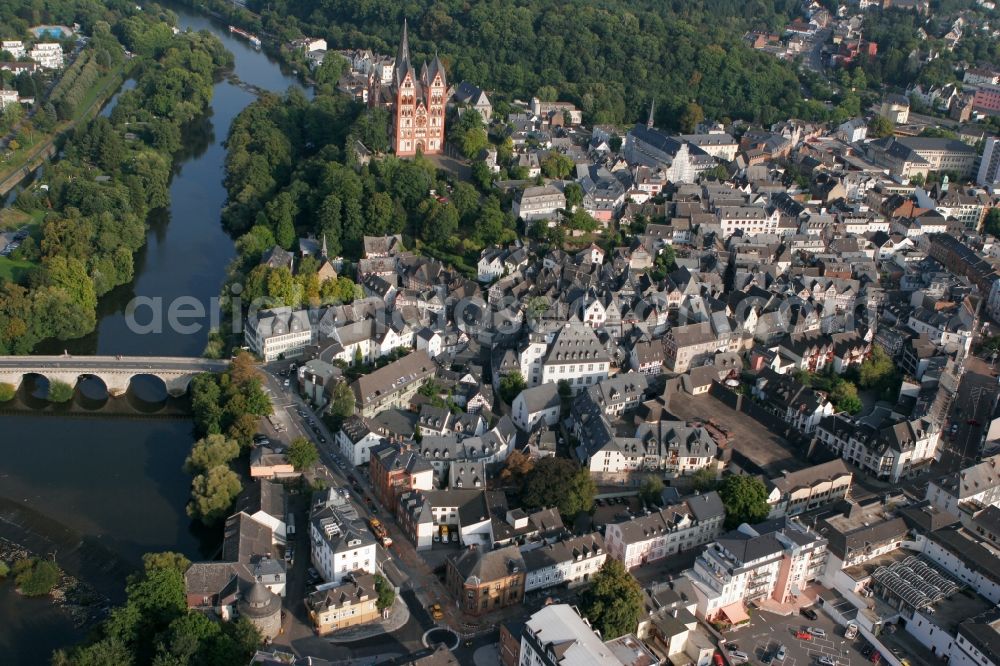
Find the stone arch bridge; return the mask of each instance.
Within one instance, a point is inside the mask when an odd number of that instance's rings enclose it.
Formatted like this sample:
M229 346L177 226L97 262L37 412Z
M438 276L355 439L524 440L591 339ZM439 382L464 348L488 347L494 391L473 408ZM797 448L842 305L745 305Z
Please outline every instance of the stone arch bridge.
M0 383L9 383L18 389L27 374L41 375L50 381L57 380L73 386L84 376L95 376L104 383L109 395L117 396L125 393L134 377L141 375L154 376L163 381L169 394L173 396L179 396L185 393L193 377L204 372L221 373L228 369L229 361L198 358L117 356L84 356L76 357L64 355L60 356L0 356Z

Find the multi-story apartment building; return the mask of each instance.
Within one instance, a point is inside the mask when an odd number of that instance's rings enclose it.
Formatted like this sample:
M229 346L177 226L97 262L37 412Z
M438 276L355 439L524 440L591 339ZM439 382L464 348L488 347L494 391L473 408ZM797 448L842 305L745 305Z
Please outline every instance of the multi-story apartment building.
M525 622L521 636L518 666L624 666L622 662L594 631L586 620L580 616L573 606L566 604L553 604L538 610Z
M371 417L386 409L397 407L406 407L409 400L421 386L434 376L436 369L434 363L425 351L418 350L369 374L360 376L351 386L355 394L356 412L363 417Z
M526 572L525 581L525 593L558 585L565 585L571 589L587 582L602 566L607 556L600 533L594 533L552 542L522 552Z
M645 397L645 393L648 386L648 380L645 375L634 372L629 372L605 379L590 387L583 393L577 396L575 400L593 405L610 418L620 417L623 413L638 406Z
M360 521L352 519L337 506L324 502L314 508L310 521L311 562L326 582L340 582L353 572L361 571L374 574L378 569L375 539L369 531Z
M590 386L608 377L610 368L610 359L606 349L600 343L592 329L580 323L566 323L556 334L542 362L541 373L541 383L557 383L565 380L575 392L586 386Z
M475 546L470 546L456 555L449 556L446 562L446 586L464 613L476 616L520 603L523 599L525 582L525 563L517 546L509 546L495 550L485 550Z
M552 185L528 187L521 191L512 204L512 211L514 216L529 222L542 219L553 219L558 211L567 207L564 193Z
M14 61L20 60L21 58L25 56L26 52L23 42L19 40L5 40L0 43L0 51L6 51L10 53Z
M973 107L975 111L981 112L991 116L1000 114L1000 87L993 85L985 85L976 90L973 101Z
M672 327L668 329L663 338L666 364L671 370L677 373L687 372L690 368L710 359L718 352L738 351L744 342L734 326L726 328L713 320Z
M353 415L344 420L340 429L335 436L335 443L339 449L341 455L352 465L356 467L370 462L372 448L379 445L388 443L384 437L373 431L367 422L360 417Z
M62 67L64 63L64 59L62 47L59 43L36 43L28 55L34 61L40 66L47 69L57 69Z
M933 506L959 517L965 526L971 528L978 513L991 506L1000 506L1000 454L984 458L981 462L956 472L930 481L927 486L926 497Z
M826 555L826 540L800 523L791 519L783 518L750 526L745 524L708 545L687 574L692 580L698 601L697 615L708 620L726 617L732 620L745 618L744 605L767 597L783 604L799 594L810 583L821 576Z
M925 419L918 419L913 421L888 419L881 422L872 423L841 413L823 419L817 429L817 438L834 453L875 477L895 483L901 479L926 468L938 455L940 433L937 425Z
M315 342L315 330L307 310L292 310L289 306L259 311L256 316L248 319L244 332L244 338L248 347L265 362L275 361L279 358L297 356L310 344Z
M375 577L369 574L359 573L350 575L338 586L315 591L306 598L305 603L317 633L321 636L346 628L374 621L381 617L377 605L378 595L375 589Z
M586 412L574 412L586 417L586 422L579 424L576 430L582 441L576 455L595 474L612 475L640 471L658 471L676 475L690 474L700 469L715 466L717 462L718 444L704 428L678 421L660 421L653 423L640 423L633 438L616 436L606 417L601 414L592 415Z
M895 176L910 177L918 174L926 176L929 171L952 171L958 173L961 178L973 178L978 157L974 147L955 139L928 137L888 137L871 142L868 146L869 155L876 163L889 168Z
M736 206L724 205L717 208L715 212L718 218L718 222L722 229L722 238L728 238L738 231L742 231L744 235L771 234L779 232L780 211L776 208L770 210L757 206Z
M842 511L823 516L815 525L816 531L827 539L827 560L823 583L831 587L857 592L867 578L869 571L859 574L852 568L877 560L898 549L907 538L910 529L905 520L896 513L892 505L883 505L880 497L868 499L865 503L846 502Z
M844 499L852 486L853 475L841 458L793 472L786 472L782 475L769 480L769 488L768 503L771 508L769 518L792 516Z
M400 495L410 490L431 490L434 486L434 469L418 452L409 446L400 446L392 444L381 444L371 448L369 472L372 487L379 501L392 512L396 511Z
M977 184L984 187L994 187L1000 183L1000 140L996 137L988 137L985 143L984 150L976 180Z
M525 432L531 432L540 422L547 426L554 425L558 420L562 402L556 384L549 383L525 389L515 398L512 404L512 417L515 425Z
M717 538L721 532L726 511L718 494L713 491L705 494L694 496L645 516L639 516L625 522L611 523L606 526L605 541L609 555L631 569L679 552L703 545Z

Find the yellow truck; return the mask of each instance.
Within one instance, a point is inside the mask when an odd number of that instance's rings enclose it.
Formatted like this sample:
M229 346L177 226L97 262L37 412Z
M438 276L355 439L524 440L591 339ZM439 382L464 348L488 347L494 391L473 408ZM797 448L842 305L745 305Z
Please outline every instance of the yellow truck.
M388 531L384 525L376 518L371 518L368 522L370 528L375 537L380 541L383 547L389 548L392 544L392 540L388 533Z

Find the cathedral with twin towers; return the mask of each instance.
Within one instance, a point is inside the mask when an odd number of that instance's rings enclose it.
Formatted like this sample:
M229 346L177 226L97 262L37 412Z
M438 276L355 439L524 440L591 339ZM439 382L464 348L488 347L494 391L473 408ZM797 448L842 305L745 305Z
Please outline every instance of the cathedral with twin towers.
M387 86L383 86L379 78L373 75L369 77L368 101L370 106L387 108L391 117L390 140L397 156L408 157L418 154L439 154L443 150L445 138L445 118L447 95L447 81L444 66L436 55L432 62L423 64L418 75L411 62L408 42L407 25L404 19L402 38L395 61L392 82Z

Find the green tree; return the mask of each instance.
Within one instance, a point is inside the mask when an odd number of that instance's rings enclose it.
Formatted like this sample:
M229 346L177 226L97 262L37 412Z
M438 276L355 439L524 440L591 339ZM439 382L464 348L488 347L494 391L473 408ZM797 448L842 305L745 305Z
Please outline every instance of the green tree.
M704 467L696 471L689 477L693 490L700 492L706 492L714 489L718 483L717 476L717 470L713 467Z
M183 575L191 565L190 560L182 554L170 551L164 551L160 552L153 552L144 554L142 558L143 562L144 570L173 570Z
M16 395L16 389L14 385L9 383L0 383L0 402L6 402L13 399Z
M897 373L896 365L881 346L874 345L868 357L859 367L859 384L861 388L867 389L884 387L886 383L894 379Z
M732 529L743 523L753 524L764 520L770 511L767 501L768 494L764 482L756 476L744 475L732 475L725 478L719 489L719 493L726 511L726 517L725 524L727 529Z
M343 380L335 384L332 391L330 406L330 411L333 416L343 419L353 415L355 410L355 398L354 393L349 384Z
M869 124L868 128L868 132L871 137L878 138L882 138L890 136L894 133L894 123L884 116L876 115Z
M581 605L582 612L593 628L600 631L602 639L611 640L636 630L644 609L641 588L636 580L618 559L608 558L591 580L589 588L584 592Z
M695 102L689 102L685 107L679 121L681 130L686 133L693 133L696 129L698 124L704 120L704 112L701 106Z
M395 591L392 585L380 574L375 574L375 588L377 595L377 608L381 611L392 606L395 600Z
M237 441L220 434L212 434L197 441L194 445L191 452L185 461L184 468L189 473L201 473L206 472L217 466L226 465L239 455L240 446Z
M572 386L566 379L557 381L557 389L559 397L564 400L568 400L572 397L573 393Z
M638 493L640 497L646 505L659 505L661 499L661 495L665 487L662 479L656 476L648 476L643 482Z
M523 505L534 508L556 507L565 518L572 520L581 511L590 511L597 488L588 470L565 458L547 457L538 461L526 476L520 495Z
M475 160L472 164L472 180L481 190L485 192L489 191L492 187L494 176L490 169L483 160Z
M318 462L320 456L315 444L311 441L303 437L298 437L293 440L290 445L287 454L289 461L296 470L302 471L310 468Z
M69 401L73 398L75 391L74 387L67 383L59 380L53 380L49 383L48 398L49 401L55 403L64 403Z
M990 208L984 219L983 229L984 233L992 235L995 237L1000 237L1000 208Z
M838 411L845 411L852 414L860 411L862 407L862 403L858 395L857 387L852 383L841 378L836 378L832 384L829 394L829 399Z
M566 185L564 192L567 209L572 210L576 207L582 205L584 192L582 187L579 183L571 182Z
M332 91L336 86L341 77L349 70L349 64L345 58L336 53L330 52L324 57L322 62L316 70L314 76L316 83L327 91Z
M513 400L527 387L527 383L520 371L514 371L503 376L500 381L499 386L499 393L501 398L508 404L512 404Z
M543 175L548 178L555 179L565 179L575 170L575 164L572 159L560 152L551 150L542 161L540 165Z
M249 449L252 445L254 436L257 432L257 427L259 423L259 416L251 413L242 413L237 416L230 425L226 432L227 436L231 439L236 441L242 449Z
M206 472L195 476L192 485L192 499L187 508L188 515L199 520L207 525L214 524L226 516L232 503L240 492L242 487L239 476L226 466L216 466Z

